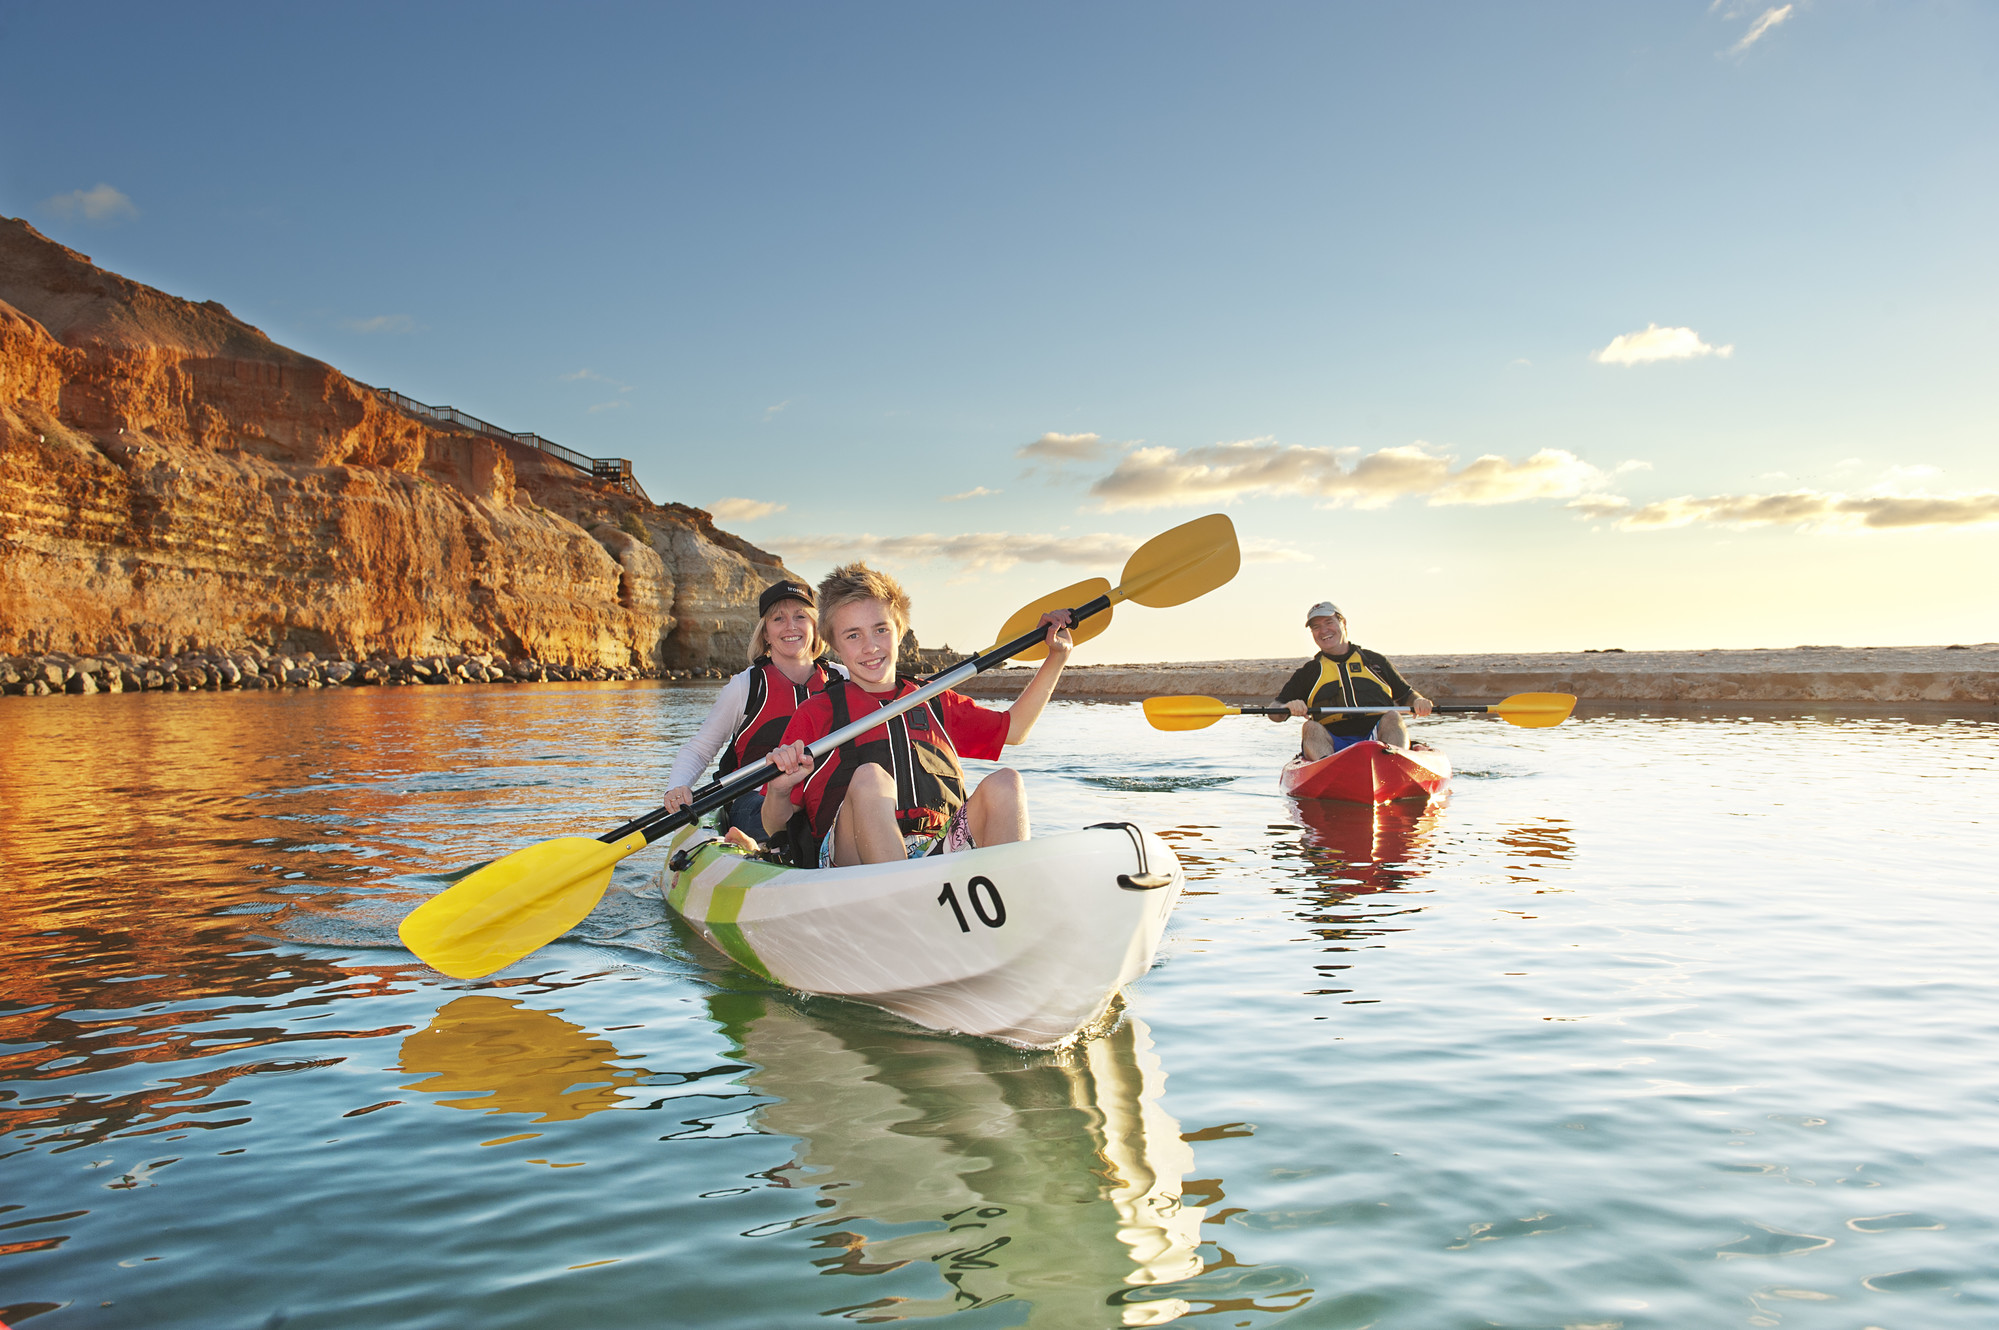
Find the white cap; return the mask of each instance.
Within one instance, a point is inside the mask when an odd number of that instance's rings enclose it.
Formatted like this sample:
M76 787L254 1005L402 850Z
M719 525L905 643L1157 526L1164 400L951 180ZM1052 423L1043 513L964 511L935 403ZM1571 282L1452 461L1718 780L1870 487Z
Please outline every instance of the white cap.
M1323 601L1314 605L1308 612L1306 620L1308 624L1311 620L1322 617L1336 617L1342 619L1346 618L1337 605L1329 601Z

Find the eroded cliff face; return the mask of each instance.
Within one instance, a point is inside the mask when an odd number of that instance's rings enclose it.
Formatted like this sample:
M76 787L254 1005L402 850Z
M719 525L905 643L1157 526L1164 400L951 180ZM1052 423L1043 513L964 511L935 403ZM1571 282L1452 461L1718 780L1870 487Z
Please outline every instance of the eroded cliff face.
M0 651L171 654L206 646L262 645L344 655L497 652L571 664L686 669L740 664L762 586L788 574L774 557L714 527L706 512L674 505L654 509L526 445L414 417L332 367L279 345L214 302L196 305L104 271L18 220L0 219Z

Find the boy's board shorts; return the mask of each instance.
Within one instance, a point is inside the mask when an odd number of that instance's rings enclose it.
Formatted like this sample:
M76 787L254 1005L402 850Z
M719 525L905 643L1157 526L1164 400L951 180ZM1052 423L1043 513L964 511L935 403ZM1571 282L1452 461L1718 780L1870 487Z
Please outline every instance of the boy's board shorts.
M968 828L965 807L960 805L942 831L905 835L903 839L907 859L916 859L936 854L952 853L976 847ZM818 866L825 869L833 866L835 837L840 815L836 814L834 825L823 838L819 849Z

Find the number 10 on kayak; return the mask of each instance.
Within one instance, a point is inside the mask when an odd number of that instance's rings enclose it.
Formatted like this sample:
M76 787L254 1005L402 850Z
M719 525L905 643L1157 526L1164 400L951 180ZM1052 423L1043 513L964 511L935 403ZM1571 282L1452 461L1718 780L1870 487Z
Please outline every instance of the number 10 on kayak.
M403 920L402 938L425 963L460 978L488 974L561 936L594 908L619 860L672 833L671 853L658 881L668 900L715 947L741 966L790 988L866 1001L930 1027L1042 1047L1060 1044L1101 1018L1120 986L1147 969L1183 881L1179 863L1166 843L1128 823L1103 824L1063 836L1029 839L1018 779L1006 780L982 809L971 809L978 792L952 803L957 752L980 756L1027 736L1072 645L1102 632L1120 601L1165 609L1224 586L1239 570L1240 552L1230 519L1216 513L1161 533L1129 556L1116 587L1097 577L1049 594L1015 612L998 634L999 644L920 683L894 675L892 646L907 627L908 602L894 582L858 564L836 571L820 589L818 611L848 677L801 704L778 750L598 838L561 838L518 850L475 871ZM1015 658L1045 662L1012 713L992 711L952 692L954 685ZM758 850L697 825L700 815L763 787L762 823L775 848ZM850 776L831 803L832 777L844 768ZM816 798L808 788L817 772L824 783ZM856 817L844 840L838 823Z

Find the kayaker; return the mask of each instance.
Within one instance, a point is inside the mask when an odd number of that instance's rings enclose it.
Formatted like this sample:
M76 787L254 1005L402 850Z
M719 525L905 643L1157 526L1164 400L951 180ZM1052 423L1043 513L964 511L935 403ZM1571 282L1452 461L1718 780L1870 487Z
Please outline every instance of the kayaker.
M719 752L718 778L761 759L778 744L791 718L806 698L823 692L830 680L840 677L838 664L832 661L820 632L814 592L802 583L785 579L766 588L759 598L759 619L748 645L749 667L728 680L697 733L679 749L668 775L664 806L673 812L691 802L692 786ZM723 808L720 824L729 839L749 849L764 841L761 789L751 789Z
M1371 738L1389 747L1406 749L1410 743L1401 714L1327 716L1321 721L1308 718L1312 707L1408 706L1417 717L1430 715L1432 703L1407 683L1386 657L1348 641L1346 616L1333 602L1321 601L1308 610L1306 625L1319 651L1285 683L1275 701L1288 708L1289 716L1305 718L1300 750L1309 761L1324 758L1352 744ZM1286 716L1271 716L1272 721L1282 723Z
M1048 657L1008 711L988 708L949 690L835 750L816 764L805 746L920 686L895 672L899 646L909 626L910 599L896 580L859 562L835 569L818 587L828 633L848 677L801 705L769 758L782 774L766 785L762 821L769 836L790 827L793 862L820 867L878 863L1028 839L1030 823L1019 773L1005 767L986 776L968 796L959 757L997 760L1005 745L1022 743L1043 711L1073 645L1066 610L1046 614Z

